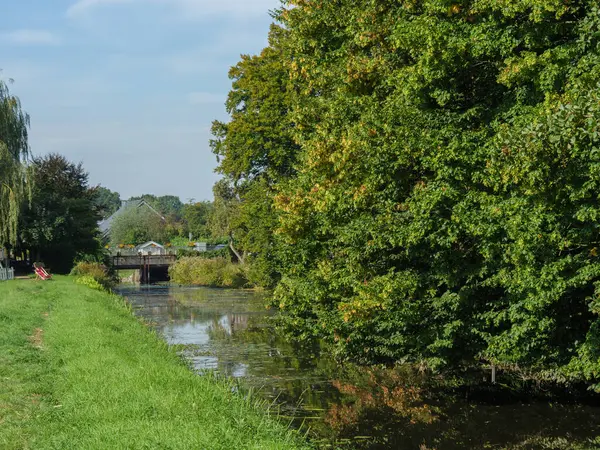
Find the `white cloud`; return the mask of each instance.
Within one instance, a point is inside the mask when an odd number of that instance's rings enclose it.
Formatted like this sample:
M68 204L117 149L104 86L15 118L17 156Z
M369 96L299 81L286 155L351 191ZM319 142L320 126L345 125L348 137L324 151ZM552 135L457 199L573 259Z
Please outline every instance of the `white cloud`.
M276 8L280 5L279 0L79 0L68 8L67 12L67 16L74 18L91 13L93 9L114 5L131 4L146 5L155 4L171 6L180 12L185 18L204 18L208 16L227 14L237 16L260 15L266 14L270 10Z
M53 33L44 30L22 29L2 34L2 39L10 43L20 45L57 45L61 43L60 39Z
M205 92L193 92L188 95L188 99L191 104L195 105L204 104L219 103L224 104L226 96L222 94L217 94Z
M279 6L279 0L170 0L169 3L177 3L180 9L186 13L199 17L216 14L228 14L246 16L252 14L267 14L269 10L273 9Z
M131 3L136 0L79 0L74 4L69 7L67 11L67 16L72 17L76 17L84 14L90 10L103 6L124 4L127 3Z

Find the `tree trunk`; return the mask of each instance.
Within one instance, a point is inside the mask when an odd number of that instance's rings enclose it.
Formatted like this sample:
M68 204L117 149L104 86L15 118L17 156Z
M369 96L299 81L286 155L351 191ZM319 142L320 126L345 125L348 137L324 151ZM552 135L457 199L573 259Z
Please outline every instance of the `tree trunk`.
M241 264L244 264L244 260L245 258L244 254L240 255L240 254L235 248L233 245L233 241L230 236L229 243L229 247L238 259Z

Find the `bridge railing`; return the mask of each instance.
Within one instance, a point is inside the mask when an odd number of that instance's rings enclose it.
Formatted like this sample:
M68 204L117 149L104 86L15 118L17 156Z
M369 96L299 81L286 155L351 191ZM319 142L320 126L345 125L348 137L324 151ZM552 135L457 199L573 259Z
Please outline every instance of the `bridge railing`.
M177 258L175 255L127 255L123 256L112 256L112 263L114 267L140 267L148 265L151 266L167 266L175 263Z
M157 249L155 250L150 250L144 249L144 252L137 249L132 249L124 248L122 249L110 249L109 254L114 257L119 256L140 256L140 254L148 256L154 256L175 255L177 254L177 250L173 248L166 249L162 250ZM149 250L152 253L149 255L148 254Z
M204 252L220 250L226 247L226 245L220 244L216 245L182 246L174 246L162 248L146 248L142 250L135 248L130 248L126 247L120 248L109 248L107 249L110 256L137 256L141 253L147 255L150 251L151 256L164 255L177 255L181 249L181 251L191 251Z

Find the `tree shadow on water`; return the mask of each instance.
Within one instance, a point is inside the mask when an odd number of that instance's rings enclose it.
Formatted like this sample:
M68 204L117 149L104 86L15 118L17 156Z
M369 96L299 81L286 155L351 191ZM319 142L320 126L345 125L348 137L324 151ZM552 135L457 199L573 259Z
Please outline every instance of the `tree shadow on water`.
M379 377L371 376L369 381L360 387L335 381L334 386L346 396L344 402L331 405L325 420L332 435L319 443L322 448L383 449L429 449L583 449L600 448L600 414L600 407L576 403L553 403L546 401L519 402L515 399L498 398L475 401L456 395L438 392L432 395L427 389L401 382L399 378L383 380Z

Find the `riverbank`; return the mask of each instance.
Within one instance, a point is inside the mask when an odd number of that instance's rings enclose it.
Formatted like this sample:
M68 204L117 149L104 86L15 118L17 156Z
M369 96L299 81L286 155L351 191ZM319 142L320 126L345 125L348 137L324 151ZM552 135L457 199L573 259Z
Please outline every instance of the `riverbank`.
M136 315L142 318L168 342L177 347L197 369L236 379L241 391L251 391L277 408L280 414L308 433L315 447L355 450L392 449L542 449L581 450L600 447L600 404L592 398L581 398L572 390L560 395L511 382L506 373L498 370L496 385L491 384L489 371L440 376L409 365L367 367L334 361L327 346L299 345L278 332L272 319L273 311L265 309L264 297L252 291L164 285L160 286L118 286L119 293L127 297Z
M133 317L120 298L73 283L72 279L59 277L49 283L26 280L0 284L0 448L190 448L229 449L233 448L288 449L302 447L297 434L281 425L253 403L231 393L227 386L211 378L196 376L164 342Z

